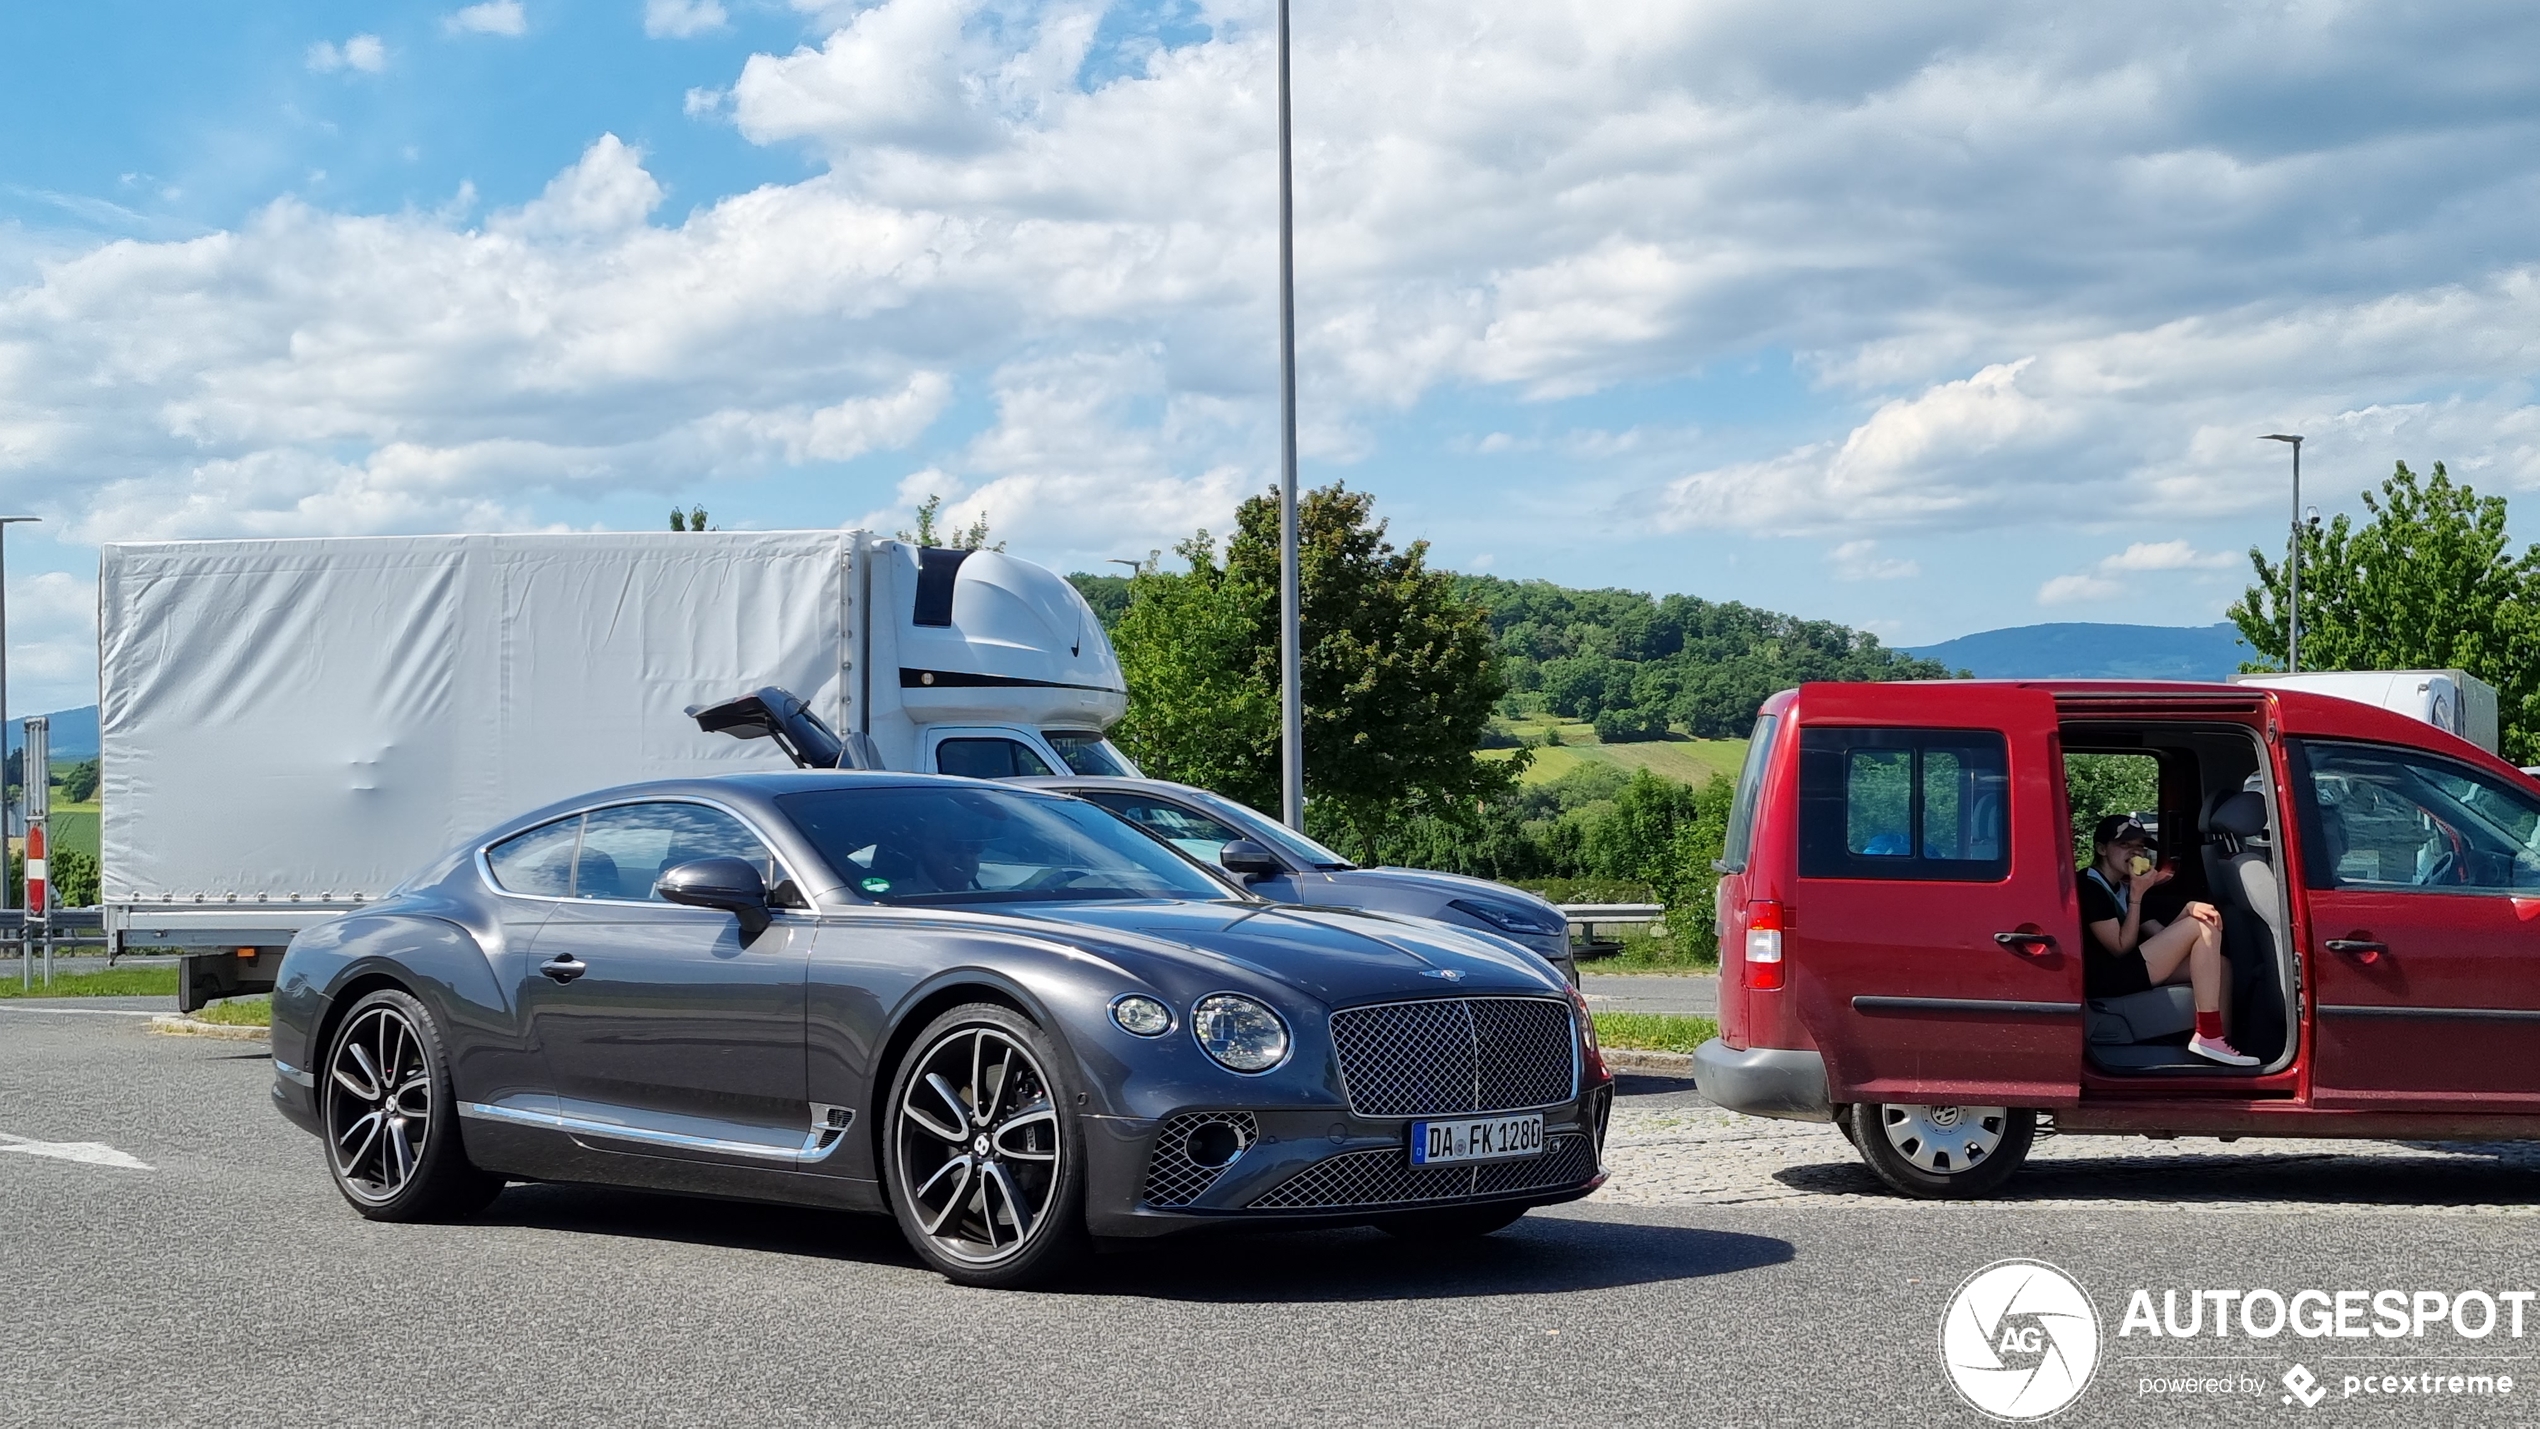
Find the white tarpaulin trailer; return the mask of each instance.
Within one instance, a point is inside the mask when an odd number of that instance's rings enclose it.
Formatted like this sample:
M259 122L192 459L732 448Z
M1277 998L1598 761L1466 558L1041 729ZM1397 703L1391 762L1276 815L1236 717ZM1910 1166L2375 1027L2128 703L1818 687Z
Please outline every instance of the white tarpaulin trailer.
M610 783L789 765L774 743L705 733L684 711L771 684L793 691L845 735L856 765L931 770L1003 742L1024 766L1118 759L1099 736L1126 709L1119 668L1097 621L1071 586L1050 572L998 553L927 550L847 532L501 535L114 544L102 551L99 586L103 889L108 933L119 943L223 950L190 963L186 998L260 986L294 930L383 894L443 850L508 816Z

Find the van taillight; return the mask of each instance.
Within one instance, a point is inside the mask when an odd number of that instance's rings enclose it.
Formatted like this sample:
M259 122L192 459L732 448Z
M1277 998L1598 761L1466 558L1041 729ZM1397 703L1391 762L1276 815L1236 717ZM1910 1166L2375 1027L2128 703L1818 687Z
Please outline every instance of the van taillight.
M1746 985L1752 990L1775 990L1783 987L1783 908L1777 901L1763 900L1750 903L1745 954Z

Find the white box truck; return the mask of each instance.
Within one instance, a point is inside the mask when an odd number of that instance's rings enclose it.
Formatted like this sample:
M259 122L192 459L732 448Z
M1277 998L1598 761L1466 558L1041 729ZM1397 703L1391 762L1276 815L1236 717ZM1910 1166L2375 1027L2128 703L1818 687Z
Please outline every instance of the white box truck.
M99 575L102 895L110 944L183 949L182 1005L266 988L295 931L380 896L441 851L512 814L611 783L791 765L776 743L706 732L690 712L771 685L794 691L839 734L847 766L987 775L1137 771L1103 736L1127 708L1122 672L1096 617L1068 581L1003 553L930 549L854 531L500 535L137 543L105 546Z
M2231 682L2304 690L2351 700L2405 714L2453 734L2492 753L2499 751L2498 696L2494 687L2460 669L2427 670L2308 672L2293 674L2236 674Z

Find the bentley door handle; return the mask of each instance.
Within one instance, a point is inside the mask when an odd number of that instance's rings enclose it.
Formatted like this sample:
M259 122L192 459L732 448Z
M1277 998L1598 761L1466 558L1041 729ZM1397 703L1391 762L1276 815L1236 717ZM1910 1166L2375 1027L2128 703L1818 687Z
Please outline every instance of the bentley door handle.
M569 983L587 972L587 963L568 954L555 957L542 964L539 971L559 984Z
M2326 939L2324 945L2329 951L2353 955L2360 961L2370 964L2389 951L2387 943L2367 938Z
M1997 932L1992 936L1998 945L2026 955L2034 956L2053 951L2056 943L2055 936L2039 931L2023 931Z

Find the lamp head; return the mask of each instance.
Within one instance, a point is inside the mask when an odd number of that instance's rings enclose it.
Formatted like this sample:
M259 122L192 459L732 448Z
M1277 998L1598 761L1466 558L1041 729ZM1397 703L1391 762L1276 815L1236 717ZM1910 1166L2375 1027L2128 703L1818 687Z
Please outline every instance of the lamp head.
M2300 435L2278 434L2267 434L2259 439L2288 443L2298 447L2304 441L2304 437Z

